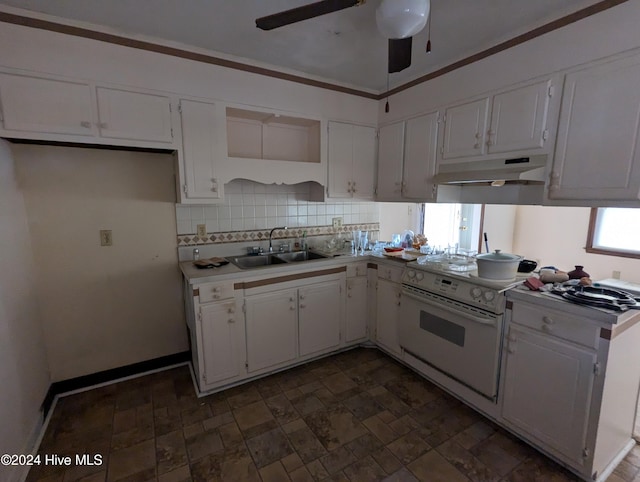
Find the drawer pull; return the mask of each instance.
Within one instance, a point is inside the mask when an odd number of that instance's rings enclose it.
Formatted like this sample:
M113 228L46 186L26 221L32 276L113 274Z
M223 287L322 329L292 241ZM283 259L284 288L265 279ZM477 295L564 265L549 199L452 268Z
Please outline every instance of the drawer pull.
M551 318L547 316L544 316L543 319L544 323L549 324L547 325L555 324L555 321Z
M235 313L235 307L231 307L228 309L228 313L231 314Z
M233 318L229 318L228 321L228 323L235 323L235 319Z
M546 324L542 326L543 331L548 332L552 332L553 330L551 326Z
M300 304L300 307L301 309L306 307L305 306L304 304Z

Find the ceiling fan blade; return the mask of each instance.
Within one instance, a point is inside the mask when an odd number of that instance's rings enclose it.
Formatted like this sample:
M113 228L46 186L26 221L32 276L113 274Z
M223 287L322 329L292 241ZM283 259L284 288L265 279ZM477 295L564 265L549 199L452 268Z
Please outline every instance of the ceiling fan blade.
M344 9L357 5L363 0L323 0L317 2L256 19L256 26L263 30L270 30L287 25L316 17Z
M388 60L388 72L391 73L399 72L410 66L411 64L412 37L408 37L401 39L388 39L388 46L389 51Z

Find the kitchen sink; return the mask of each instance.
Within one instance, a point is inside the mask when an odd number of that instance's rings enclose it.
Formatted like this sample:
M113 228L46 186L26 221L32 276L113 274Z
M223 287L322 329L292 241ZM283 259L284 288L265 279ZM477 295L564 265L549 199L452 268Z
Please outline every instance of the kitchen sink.
M295 252L281 253L272 255L287 262L296 262L312 260L317 259L325 259L326 256L317 253L306 251L299 251Z
M248 255L232 257L226 259L241 269L248 269L264 267L273 265L286 264L285 260L279 258L272 254L266 255Z
M299 252L276 253L257 255L245 255L225 258L233 264L242 269L251 269L271 266L276 265L280 265L292 262L299 262L326 258L326 256L317 253L305 251L297 251Z

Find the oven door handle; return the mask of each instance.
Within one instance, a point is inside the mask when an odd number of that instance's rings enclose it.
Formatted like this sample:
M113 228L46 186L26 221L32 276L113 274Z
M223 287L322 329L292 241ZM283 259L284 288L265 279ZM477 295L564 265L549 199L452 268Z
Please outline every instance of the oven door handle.
M438 309L461 316L478 323L492 326L496 326L496 319L487 319L473 315L469 313L454 309L441 304L435 303L429 300L413 294L409 292L403 291L403 296L405 296L426 304Z

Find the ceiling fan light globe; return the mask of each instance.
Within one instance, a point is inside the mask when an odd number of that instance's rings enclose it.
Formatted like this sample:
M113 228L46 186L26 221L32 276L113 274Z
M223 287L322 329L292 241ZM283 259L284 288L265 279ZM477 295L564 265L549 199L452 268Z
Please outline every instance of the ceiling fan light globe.
M398 39L410 37L421 31L425 26L429 15L430 7L430 0L383 0L376 12L376 21L379 31L387 38L394 39Z

